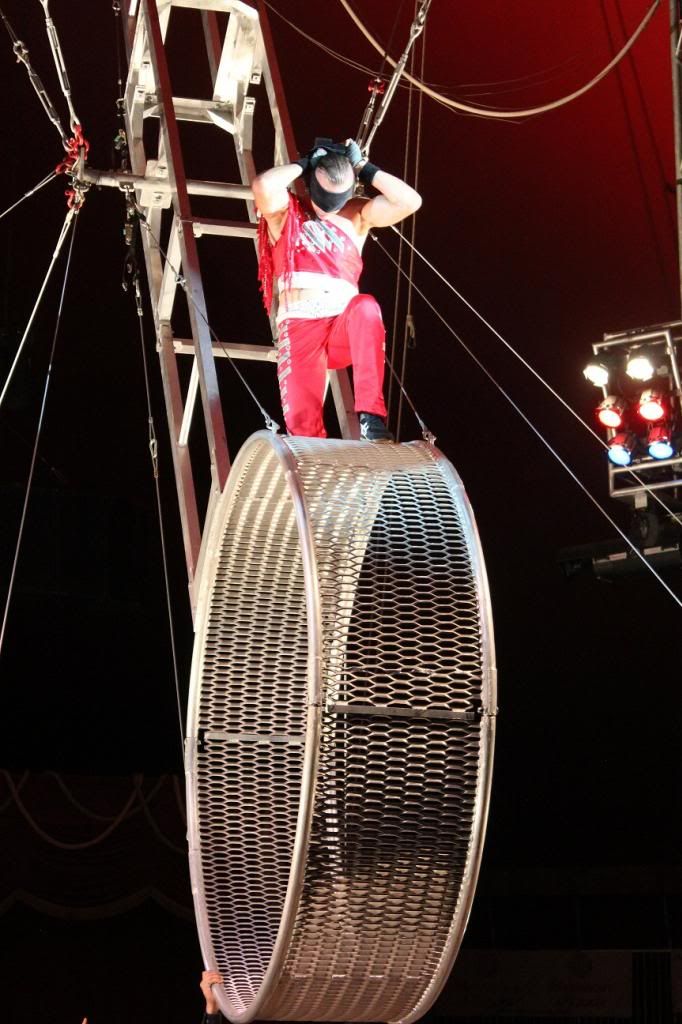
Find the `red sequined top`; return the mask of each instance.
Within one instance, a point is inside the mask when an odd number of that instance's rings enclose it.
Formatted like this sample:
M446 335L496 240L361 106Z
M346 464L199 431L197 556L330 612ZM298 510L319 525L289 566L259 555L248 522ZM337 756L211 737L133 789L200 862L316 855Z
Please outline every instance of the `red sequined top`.
M321 221L296 195L290 193L288 212L281 235L275 244L271 243L265 218L260 218L258 232L259 278L266 311L271 312L273 293L273 278L278 280L280 291L292 288L315 288L348 298L357 293L358 283L363 267L363 262L356 242L351 234L337 223L326 219Z

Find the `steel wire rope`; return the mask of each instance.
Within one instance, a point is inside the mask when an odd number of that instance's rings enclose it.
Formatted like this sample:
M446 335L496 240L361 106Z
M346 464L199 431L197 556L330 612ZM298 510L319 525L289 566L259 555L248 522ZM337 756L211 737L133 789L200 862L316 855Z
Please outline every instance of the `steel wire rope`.
M410 329L414 330L412 307L412 283L414 271L414 249L411 247L408 274L408 282L407 303L403 341L402 362L400 379L403 386L407 368L407 356L409 335ZM417 192L419 188L420 158L423 115L423 98L424 94L420 91L417 118L417 129L415 143L415 164L414 187ZM424 25L421 43L421 58L420 75L423 80L425 65L427 25ZM402 400L403 390L399 401L396 432L396 440L399 441L402 421ZM416 217L412 216L410 224L411 236L411 242L413 247L416 239Z
M663 588L682 610L682 600L668 585L654 567L610 515L566 462L488 369L485 365L454 329L419 287L413 284L415 291L457 341L497 390L507 401L580 489L621 537L632 552L637 557ZM397 261L372 232L371 237L395 266Z
M428 427L422 418L395 369L392 362L389 357L385 355L384 357L390 372L397 384L401 393L410 407L418 423L425 441L430 444L435 444L436 438L432 431ZM406 273L403 269L402 273Z
M126 225L124 235L129 252L124 265L123 287L127 292L126 273L131 275L139 334L146 402L148 431L148 446L151 459L163 570L164 588L168 621L172 664L181 751L181 762L184 757L185 738L179 677L177 653L164 520L159 479L158 442L156 434L144 332L144 311L139 280L140 276L135 253L135 226L132 216L140 223L145 222L135 201L132 190L123 188L126 199ZM113 146L121 155L121 169L126 170L129 162L128 144L125 129L122 64L120 40L121 25L119 0L112 0L116 57L117 90L116 107L119 129ZM130 235L127 229L130 221Z
M74 222L74 229L71 235L52 340L32 454L13 559L0 632L0 657L2 653L10 607L14 589L19 558L24 532L29 501L34 477L38 451L41 435L58 338L76 231ZM75 215L74 210L68 213Z
M0 220L1 220L15 209L28 198L40 190L52 180L58 176L56 170L46 175L42 180L31 189L26 192L17 200L0 214Z
M556 100L536 107L518 110L501 110L468 104L450 98L432 89L424 82L403 71L404 77L427 95L448 107L467 113L483 117L496 119L525 117L534 116L563 106L585 94L607 76L627 54L647 26L660 4L660 0L654 0L637 28L614 58L599 72L583 86L567 95ZM383 54L384 50L354 11L348 0L338 0L351 19L375 50ZM389 55L388 62L395 68L398 64Z
M49 0L39 0L43 9L45 17L45 25L52 54L61 89L68 106L70 121L70 127L72 131L81 123L76 113L73 103L70 84L56 26L49 12Z
M467 83L455 85L442 85L426 82L433 90L438 90L445 95L445 90L455 91L488 88L499 86L499 93L516 91L524 86L520 84L510 90L502 87L537 80L550 81L558 76L567 67L575 64L582 59L578 54L559 63L544 69L514 78L482 83ZM391 76L384 72L379 76L368 66L335 50L308 33L288 18L268 0L264 0L265 6L281 20L302 37L332 58L356 71L375 77L380 77L385 80L389 80ZM399 88L410 89L410 82L400 82Z
M181 287L186 297L205 324L213 340L218 344L227 360L256 405L264 420L267 429L275 433L279 430L279 424L269 415L233 359L228 350L211 325L207 317L189 290L184 276L177 270L168 258L168 254L164 249L148 223L143 211L135 202L135 208L141 223L166 261L174 276L177 284Z
M117 815L106 815L92 810L80 802L74 795L59 774L53 771L48 771L47 776L53 778L58 787L66 798L80 813L94 821L110 822L114 820ZM162 787L166 778L162 775L146 797L147 801L153 799ZM136 807L131 810L126 818L130 818L142 811L142 807Z
M391 339L389 350L391 363L394 360L398 333L398 320L400 308L402 277L400 270L403 264L403 253L404 245L401 237L399 242L398 255L398 262L399 266L396 270ZM411 137L411 128L414 87L409 86L407 115L405 130L405 148L403 164L403 180L407 181L409 170L409 160ZM391 412L394 377L390 378L386 405L389 417ZM411 70L414 70L414 51L411 55Z
M1 408L21 355L44 293L74 218L77 211L70 208L67 213L59 235L57 243L52 255L50 263L20 342L0 395L0 408Z
M415 253L429 268L477 318L536 379L574 418L600 445L603 449L608 450L608 445L598 433L590 426L570 404L532 365L473 305L412 243L405 239L407 245L414 249ZM658 495L656 491L650 489L637 473L633 469L630 474L647 492L678 524L682 526L682 518L669 507ZM398 235L403 235L394 224L391 229Z
M163 569L164 583L169 629L175 690L182 755L184 756L185 733L183 719L173 613L163 511L160 489L158 457L158 444L155 430L144 331L144 312L139 281L139 270L134 273L133 286L139 332L147 410L148 434L148 444L152 465Z
M41 103L49 119L60 135L64 148L68 148L68 139L58 114L47 93L41 80L31 65L29 58L29 51L17 36L3 11L0 9L0 14L11 40L14 53L17 59L17 63L23 63L29 76L29 80Z
M67 479L64 473L58 467L53 465L47 458L39 453L38 458L41 463L46 466L50 474L61 484L67 483ZM9 430L18 441L27 449L32 450L32 445L6 418L2 424L3 428Z
M280 12L269 0L264 0L265 6L269 9L301 36L314 45L335 59L358 71L362 72L372 77L377 77L373 69L342 54L321 42L306 32ZM389 78L391 76L385 75L381 77Z
M658 233L652 198L645 175L639 143L633 127L633 119L630 111L620 67L616 75L619 93L625 117L625 125L643 197L643 203L655 251L659 270L665 292L667 285L668 262L665 258ZM635 63L630 54L629 60L631 72L653 154L664 188L666 184L666 176L658 149L653 136L653 132ZM604 0L600 0L600 8L611 50L615 50L615 43L605 6ZM671 228L675 231L675 224L669 202L665 202L665 208ZM621 31L625 37L626 31L622 18L622 13L618 10ZM675 280L674 287L678 286Z
M9 772L2 768L2 774L6 781L18 810L35 833L46 842L59 849L70 851L84 850L96 846L113 833L118 826L125 820L127 813L137 797L137 792L135 788L119 813L107 827L97 836L91 839L80 842L72 843L59 840L44 830L35 820L22 801Z
M491 95L496 91L500 93L514 92L536 83L545 84L565 72L566 69L586 60L585 54L574 54L573 56L543 69L506 79L493 80L488 82L481 82L459 83L456 87L457 91L471 91L471 95Z

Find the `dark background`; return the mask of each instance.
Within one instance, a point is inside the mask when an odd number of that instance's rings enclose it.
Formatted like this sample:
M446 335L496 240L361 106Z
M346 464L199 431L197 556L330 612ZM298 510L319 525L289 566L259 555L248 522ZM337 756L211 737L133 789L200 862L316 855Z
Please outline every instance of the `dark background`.
M499 737L489 830L479 890L465 944L471 948L666 948L681 945L679 606L645 574L617 584L564 578L557 559L560 548L614 537L611 528L427 308L415 298L416 347L408 352L406 383L417 407L464 479L480 528L491 585L500 676ZM80 214L39 459L0 667L0 763L15 778L58 771L92 788L93 780L181 773L182 765L150 462L137 318L121 288L123 200L115 191L92 189ZM663 3L629 57L584 97L540 117L500 121L460 115L425 99L422 113L417 246L590 423L596 395L580 374L593 342L608 332L679 318L668 13ZM191 921L185 859L172 860L180 906L168 910L152 897L104 918L83 908L104 906L95 881L68 906L45 841L30 830L11 800L1 825L8 863L0 918L4 1020L92 1020L195 1020L200 956ZM426 80L460 99L511 109L535 106L575 90L606 64L646 13L645 0L524 0L470 4L433 0L426 35ZM599 447L418 260L414 280L614 518L626 528L627 510L608 502L605 459ZM115 21L109 0L54 0L49 9L57 25L93 167L112 167L116 92ZM298 145L304 151L316 135L353 136L367 99L367 77L302 38L273 11L270 17ZM0 592L7 588L57 305L58 270L0 417ZM65 210L62 181L53 183L0 223L0 367L7 371L52 253ZM0 31L4 109L0 174L3 209L60 160L59 141ZM225 340L266 342L269 334L255 285L255 254L248 244L226 258L216 239L202 241L203 268L215 288L208 315ZM192 638L181 539L149 316L146 324L183 698L188 677ZM376 71L382 63L336 1L277 0L275 8L316 39ZM6 0L2 7L67 122L46 41L40 4ZM206 91L197 42L174 12L168 50L177 94L200 95ZM414 5L377 0L355 5L370 29L398 55L406 39ZM409 91L401 89L372 148L374 162L402 175ZM220 367L232 453L263 422L228 370ZM364 287L380 298L391 333L396 274L377 246L367 243ZM228 138L207 145L198 128L186 156L188 174L200 178ZM251 365L246 373L270 411L279 416L273 369ZM150 832L132 855L148 863L151 885L159 846ZM120 851L104 847L100 871L117 874ZM68 827L53 804L52 836ZM414 420L405 416L404 437L419 436ZM167 825L182 844L180 815ZM34 809L38 820L51 800L42 796Z

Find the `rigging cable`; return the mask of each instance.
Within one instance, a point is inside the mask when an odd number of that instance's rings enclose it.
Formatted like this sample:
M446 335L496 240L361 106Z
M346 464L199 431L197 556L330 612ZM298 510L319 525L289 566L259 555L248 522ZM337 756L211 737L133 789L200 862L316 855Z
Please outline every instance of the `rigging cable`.
M0 633L0 656L2 652L11 601L13 593L19 557L21 548L34 475L51 377L68 279L75 236L75 224L69 246L49 358L35 438L15 549ZM69 211L67 219L75 217L74 211Z
M405 242L426 265L448 288L505 347L524 367L573 417L605 450L609 447L603 439L579 414L563 397L532 365L472 304L411 242L404 237L397 227L392 226L392 230L403 238ZM670 509L655 491L651 490L633 469L630 474L664 510L677 522L682 526L682 518Z
M651 563L593 495L572 469L528 417L511 396L496 379L474 352L458 334L417 285L413 285L416 292L458 342L498 391L502 395L551 454L625 542L632 552L643 564L682 610L682 600L668 585ZM374 233L370 233L372 238L393 263L397 265L396 260L380 241Z
M126 249L121 284L124 291L128 292L128 278L132 286L139 332L146 401L148 430L148 446L152 466L161 552L175 694L181 749L181 763L184 758L185 738L177 654L176 637L167 553L165 524L160 490L158 444L153 413L144 329L144 309L140 285L140 271L137 259L137 228L141 222L133 191L130 187L122 189L126 205L126 217L123 232ZM120 40L121 24L120 14L121 8L120 0L113 0L114 30L116 42L117 86L116 106L118 123L118 131L113 141L114 149L119 157L119 171L127 172L130 161L124 115L123 76ZM151 824L153 820L145 804L145 814ZM164 842L169 841L158 831Z
M386 88L380 105L373 115L371 127L368 126L366 130L358 141L364 155L368 155L373 139L385 116L405 69L406 63L414 44L423 31L430 6L432 0L417 0L420 5L410 29L408 42L398 62L394 65L394 72L391 79ZM393 64L386 51L383 58Z
M412 284L414 273L414 247L416 236L416 217L412 216L410 225L411 243L408 276L407 304L403 337L402 359L400 380L401 384L401 395L398 405L398 410L396 432L396 439L400 441L403 408L402 399L403 390L402 385L405 379L407 368L407 354L410 343L414 346L416 342L413 309L413 293ZM415 190L419 191L419 181L421 141L423 118L423 103L424 93L419 93L415 150L415 165L414 186ZM423 80L424 74L426 50L426 28L425 25L422 40L420 73Z
M124 273L130 274L139 328L139 336L146 398L148 430L148 445L152 465L160 539L173 670L181 747L183 757L185 739L174 624L163 511L160 489L158 454L158 445L153 414L147 357L144 333L144 312L140 284L140 273L134 250L134 238L129 232L125 236L130 253L126 263ZM134 199L128 192L126 196L127 210L127 225L134 227L134 220L137 215ZM127 285L124 275L123 286L127 291Z
M25 67L32 85L48 117L59 133L63 144L66 149L68 142L67 136L60 119L39 77L30 63L28 50L23 43L16 35L4 12L0 9L0 14L12 42L13 50L17 59L17 63L23 63Z
M0 221L2 219L16 208L26 199L36 193L52 180L57 177L57 171L53 170L31 189L26 192L17 200L0 214Z
M51 257L51 261L42 284L37 298L22 337L2 390L0 394L0 408L1 408L34 320L47 285L69 231L74 218L77 213L77 208L73 207L67 210L66 218L62 226L55 249Z
M62 91L68 107L70 119L70 128L73 133L81 123L77 115L73 104L70 85L56 27L49 13L48 5L50 0L40 0L45 16L45 23L49 42Z
M391 47L405 0L401 0L396 12L388 42L378 71L370 80L368 87L370 95L367 105L363 113L357 135L356 140L361 149L369 145L366 140L375 116L375 110L378 98L385 94L387 84L395 89L394 80L398 80L400 76L396 71L388 82L385 81L384 71L389 51Z
M438 86L433 83L425 83L443 93L446 89L459 91L466 90L497 89L500 93L515 91L536 80L547 82L557 77L569 67L586 58L575 55L558 64L514 78L480 83L466 83L455 86ZM268 0L263 0L267 8L299 35L332 58L356 71L372 76L376 75L373 69L335 50L306 32L284 15ZM410 88L409 82L400 83L400 88ZM389 76L382 71L380 78L387 81ZM513 86L509 89L504 87Z
M212 338L221 349L227 360L261 413L267 429L275 434L279 429L279 424L269 415L242 373L226 347L210 324L205 313L200 307L188 287L185 278L173 265L168 258L168 254L161 245L159 240L154 234L142 209L135 203L136 212L140 222L174 274L177 285L181 287L186 297L205 324Z
M482 117L500 119L534 116L563 106L585 94L607 76L614 67L625 57L646 27L660 4L660 0L654 0L637 28L622 48L606 66L583 86L567 95L556 100L536 107L519 110L499 110L467 104L450 98L429 87L425 82L404 72L404 77L427 95L450 108ZM365 37L378 52L383 54L384 50L353 10L348 0L338 0L342 6ZM390 56L386 59L395 68L399 65Z
M658 232L652 197L648 188L642 157L633 125L634 120L628 107L628 99L620 69L616 76L624 116L625 128L634 160L638 179L643 195L643 205L650 232L665 295L670 285L677 289L677 281L668 281L668 262L665 258ZM630 56L630 69L639 101L651 148L660 176L661 182L665 188L667 179L653 132L635 63ZM611 51L615 50L615 42L605 7L604 0L600 0L600 8ZM675 230L674 218L669 204L666 200L664 204L670 227ZM621 31L626 34L621 12L618 11Z

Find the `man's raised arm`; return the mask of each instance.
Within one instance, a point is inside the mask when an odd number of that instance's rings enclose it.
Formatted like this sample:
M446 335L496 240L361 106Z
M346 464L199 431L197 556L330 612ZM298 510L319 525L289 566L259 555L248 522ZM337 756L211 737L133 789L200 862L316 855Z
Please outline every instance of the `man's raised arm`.
M304 172L301 163L291 163L274 167L253 178L252 187L254 198L259 210L266 219L272 216L286 211L288 207L288 186Z
M370 180L365 182L371 184L380 194L372 198L362 207L361 216L363 227L367 230L373 227L385 227L399 222L417 211L422 203L421 196L408 184L395 176L366 163L359 176L363 181L363 170L369 166L373 172ZM365 179L370 177L366 174Z

